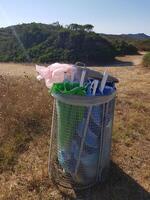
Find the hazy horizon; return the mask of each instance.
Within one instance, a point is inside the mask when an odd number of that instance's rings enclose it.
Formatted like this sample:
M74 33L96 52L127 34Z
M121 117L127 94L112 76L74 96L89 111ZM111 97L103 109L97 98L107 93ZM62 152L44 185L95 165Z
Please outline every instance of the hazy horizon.
M118 0L101 0L78 0L74 1L68 0L63 0L63 2L60 0L43 0L42 2L39 0L25 1L15 0L11 3L7 0L0 0L0 27L5 27L18 24L25 23L29 23L34 22L48 24L58 21L63 25L74 23L81 24L91 24L95 27L94 31L99 33L114 34L129 34L144 33L150 36L150 28L149 24L150 14L149 10L150 8L150 0L128 0L124 1Z

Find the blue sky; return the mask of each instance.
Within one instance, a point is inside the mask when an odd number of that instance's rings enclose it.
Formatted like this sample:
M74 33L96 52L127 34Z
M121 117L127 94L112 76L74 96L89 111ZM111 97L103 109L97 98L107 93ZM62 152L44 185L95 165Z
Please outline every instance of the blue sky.
M83 24L90 23L94 25L96 32L105 33L111 33L115 34L126 33L136 33L143 32L150 35L150 0L11 0L0 0L0 27L4 27L13 24L34 22L51 23L58 21L64 25L72 23L76 23Z

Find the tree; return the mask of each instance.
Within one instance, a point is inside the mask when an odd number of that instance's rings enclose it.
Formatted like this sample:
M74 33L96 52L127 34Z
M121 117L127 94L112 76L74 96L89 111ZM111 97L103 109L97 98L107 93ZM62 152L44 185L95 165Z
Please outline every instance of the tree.
M57 22L52 23L52 26L59 27L60 27L60 25L59 21L55 21Z
M87 24L83 26L85 31L89 32L93 30L94 26L90 24Z
M75 31L79 31L84 30L83 26L78 24L73 23L69 25L68 28L69 29Z

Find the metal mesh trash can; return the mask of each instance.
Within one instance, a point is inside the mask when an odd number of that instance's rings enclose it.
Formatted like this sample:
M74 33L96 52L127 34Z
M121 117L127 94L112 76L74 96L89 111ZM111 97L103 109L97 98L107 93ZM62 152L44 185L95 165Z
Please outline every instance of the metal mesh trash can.
M116 92L115 89L111 95L101 96L83 96L63 95L53 94L54 100L52 123L51 132L50 144L49 159L49 172L50 176L54 181L63 186L69 188L73 186L79 188L87 188L91 186L104 181L108 176L110 160L111 142L114 112L115 98Z

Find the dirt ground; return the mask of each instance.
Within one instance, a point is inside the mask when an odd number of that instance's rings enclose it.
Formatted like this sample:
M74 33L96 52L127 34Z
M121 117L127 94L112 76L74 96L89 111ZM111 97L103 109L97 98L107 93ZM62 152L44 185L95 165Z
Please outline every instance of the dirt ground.
M107 71L115 76L120 80L117 86L118 91L117 96L113 135L112 156L110 175L109 180L104 184L82 192L61 190L49 180L48 175L47 163L52 110L52 98L49 96L44 84L36 80L36 75L34 65L27 65L8 63L0 63L0 200L69 200L73 199L98 200L150 200L150 158L149 154L150 144L150 94L149 90L150 86L150 70L143 68L141 64L143 55L118 57L117 59ZM96 67L91 67L99 71L105 71L106 68Z
M35 68L35 64L26 64L10 63L0 63L0 73L1 75L20 76L30 75L31 76L36 76ZM121 57L117 57L117 61L119 62L115 62L110 66L122 66L129 67L137 65L139 65L141 62L144 52L140 52L141 54L142 55L127 56Z

